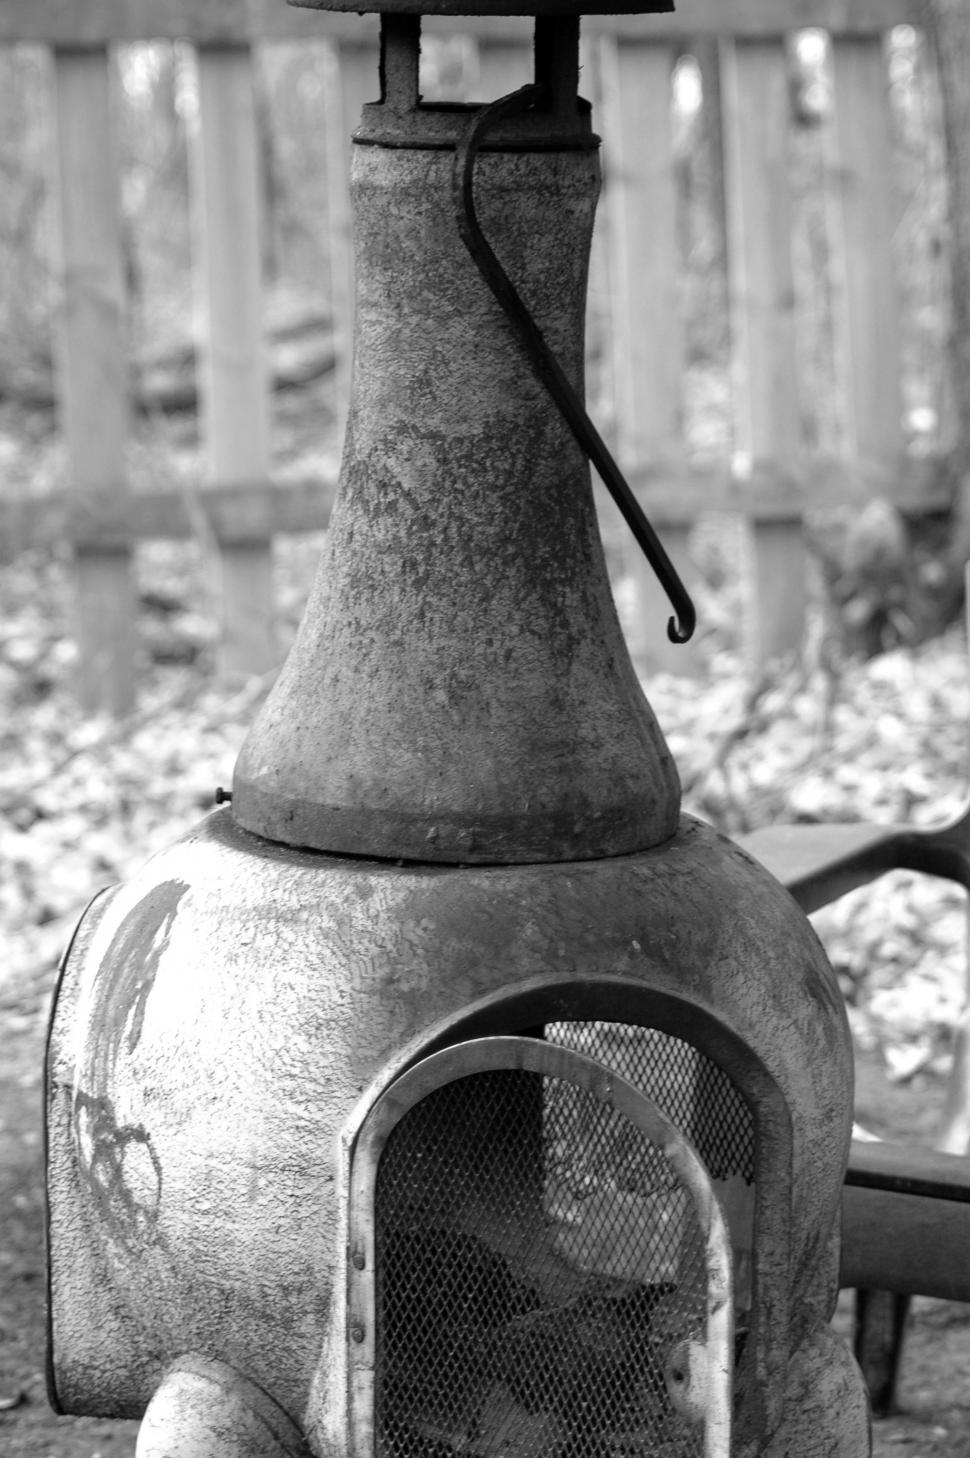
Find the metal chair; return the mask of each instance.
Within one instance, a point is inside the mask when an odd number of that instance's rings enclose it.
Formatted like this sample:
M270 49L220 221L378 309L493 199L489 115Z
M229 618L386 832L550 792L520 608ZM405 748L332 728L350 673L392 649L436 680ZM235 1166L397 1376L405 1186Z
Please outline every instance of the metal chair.
M896 1382L910 1295L920 1294L970 1302L970 1113L970 1012L965 1011L957 1027L943 1121L931 1148L853 1138L844 1194L841 1286L856 1289L855 1350L869 1384L874 1413L886 1413L894 1407ZM892 869L903 868L953 880L970 892L970 796L952 819L934 828L856 823L769 826L739 839L739 843L782 882L807 914Z

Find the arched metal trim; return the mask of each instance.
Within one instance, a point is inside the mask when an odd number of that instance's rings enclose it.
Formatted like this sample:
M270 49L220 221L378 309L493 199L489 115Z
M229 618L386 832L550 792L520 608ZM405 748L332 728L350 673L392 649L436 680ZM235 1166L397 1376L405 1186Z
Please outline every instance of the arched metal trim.
M730 1235L705 1167L693 1146L662 1111L630 1083L585 1054L530 1038L510 1036L479 1039L451 1046L413 1066L396 1080L375 1103L359 1132L352 1163L349 1195L347 1340L351 1458L374 1458L375 1367L377 1354L375 1200L380 1159L389 1136L402 1118L428 1095L460 1078L488 1071L521 1070L570 1082L621 1114L661 1150L692 1199L705 1247L708 1298L705 1347L707 1374L704 1432L704 1458L730 1458L733 1393L733 1300Z

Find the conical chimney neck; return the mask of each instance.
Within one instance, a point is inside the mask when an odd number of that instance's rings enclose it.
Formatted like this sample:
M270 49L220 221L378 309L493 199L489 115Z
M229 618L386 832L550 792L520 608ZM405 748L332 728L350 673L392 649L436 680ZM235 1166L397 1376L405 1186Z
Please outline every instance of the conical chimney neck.
M234 780L233 815L241 825L269 839L329 852L447 863L512 863L586 859L630 853L663 843L679 819L679 785L671 757L631 665L613 605L595 515L587 463L460 241L452 205L452 156L447 150L360 145L354 148L357 288L354 378L340 485L327 546L294 648L240 755ZM594 150L486 152L478 158L474 194L484 230L576 390L582 389L586 279L599 172Z

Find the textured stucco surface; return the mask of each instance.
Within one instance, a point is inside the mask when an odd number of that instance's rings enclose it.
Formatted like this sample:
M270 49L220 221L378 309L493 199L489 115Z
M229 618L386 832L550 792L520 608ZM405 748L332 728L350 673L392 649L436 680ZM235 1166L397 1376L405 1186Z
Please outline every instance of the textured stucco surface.
M587 464L459 238L451 192L452 152L354 148L357 290L354 379L339 493L325 553L295 646L239 757L234 780L234 813L241 824L272 839L337 852L447 862L499 862L583 858L642 849L673 834L680 805L676 769L633 671L613 605L596 522ZM475 193L484 230L568 375L581 390L586 276L599 173L595 151L481 154Z
M57 1390L66 1410L139 1413L170 1363L187 1350L218 1356L259 1384L296 1419L324 1432L328 1415L307 1408L334 1395L315 1372L330 1341L329 1305L342 1266L339 1138L393 1073L441 1040L443 1028L483 1006L475 1031L514 1031L502 1009L526 989L548 990L550 1017L564 985L609 986L637 1022L650 989L681 996L715 1014L758 1054L790 1103L794 1131L793 1346L827 1320L836 1291L837 1247L834 1229L850 1133L851 1065L844 1012L833 975L810 928L785 892L740 850L690 818L660 850L595 862L508 868L406 868L275 848L237 828L220 810L97 905L91 934L80 937L68 964L52 1037L50 1080L50 1168L54 1347Z

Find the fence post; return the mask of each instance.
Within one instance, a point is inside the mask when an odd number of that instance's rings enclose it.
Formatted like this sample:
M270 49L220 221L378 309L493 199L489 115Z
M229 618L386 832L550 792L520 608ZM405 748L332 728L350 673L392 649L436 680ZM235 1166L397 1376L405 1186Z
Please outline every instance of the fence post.
M377 45L371 41L347 41L336 45L335 85L329 97L326 111L329 239L335 369L336 419L339 437L343 437L349 405L353 354L355 297L355 278L350 173L352 153L352 135L359 125L364 104L377 99L379 90Z
M61 411L70 486L78 522L89 507L96 522L99 500L109 507L127 493L125 454L129 413L124 319L125 305L119 214L119 193L111 99L111 65L107 47L54 50L60 296L55 315L58 402ZM128 541L122 535L110 542L97 542L93 533L75 536L74 569L77 612L78 694L84 712L105 710L124 715L134 703L134 657L137 602Z
M257 121L250 47L243 45L205 45L198 49L199 115L193 138L193 180L201 231L201 257L197 264L204 321L202 384L203 423L208 477L217 486L269 485L270 470L268 375L262 316L261 257L262 221L260 205ZM265 537L220 544L222 617L221 668L247 674L266 672L279 660L275 641L271 541Z
M603 36L601 44L604 152L608 171L603 201L611 277L613 376L616 405L616 445L620 466L631 476L646 467L676 479L684 467L683 416L683 330L677 288L676 186L671 118L671 79L676 43ZM631 540L626 550L635 606L625 625L633 659L641 671L661 669L684 674L698 669L693 647L671 645L665 632L672 609L649 566ZM688 529L683 523L656 520L654 524L674 565L689 582Z
M861 495L884 494L891 496L903 450L898 299L892 253L894 222L891 135L887 69L881 37L839 36L833 42L835 122L831 163L835 182L833 233L841 269L841 297L835 303L837 366L845 412L845 433L850 468L862 487Z
M774 499L771 520L756 520L746 534L751 563L745 649L755 662L798 648L803 636L806 598L806 556L797 490L801 449L801 429L798 396L789 155L790 109L785 43L780 38L724 41L721 54L728 226L728 274L735 404L735 450L756 478L764 480ZM783 505L786 491L791 495L790 511Z
M479 77L475 99L484 103L492 101L532 81L534 76L533 52L528 39L496 33L479 36L477 45Z
M615 439L615 398L612 351L612 285L607 215L601 198L595 214L589 264L586 319L586 373L587 409L605 439ZM594 131L599 131L606 114L606 99L604 95L604 70L601 60L601 34L580 31L580 95L591 104ZM617 527L626 530L605 488L597 480L594 471L593 480L597 513L601 520L608 519L611 511ZM600 149L604 189L608 184L610 160Z

